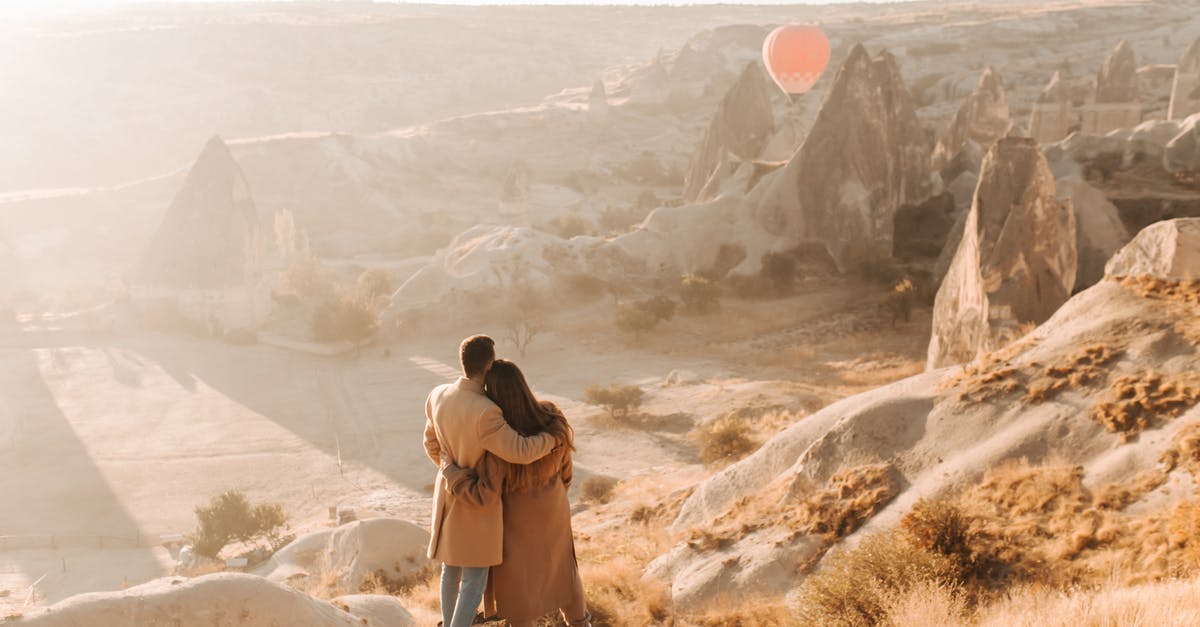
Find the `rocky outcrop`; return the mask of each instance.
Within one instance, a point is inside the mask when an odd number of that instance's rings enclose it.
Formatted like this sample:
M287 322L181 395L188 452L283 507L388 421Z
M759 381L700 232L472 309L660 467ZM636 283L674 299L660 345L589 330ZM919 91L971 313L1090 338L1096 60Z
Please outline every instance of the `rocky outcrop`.
M938 140L932 155L932 166L934 170L940 170L951 161L967 141L973 141L987 150L995 140L1005 135L1011 125L1007 97L1001 76L989 65L981 75L975 89L962 104L949 126Z
M1073 291L1077 292L1093 285L1104 277L1106 264L1130 239L1129 233L1121 220L1118 208L1109 201L1102 191L1079 179L1058 181L1057 189L1060 200L1069 204L1075 216L1076 226L1077 271Z
M1120 128L1131 128L1141 123L1142 109L1140 100L1136 61L1132 47L1127 41L1121 40L1107 58L1097 76L1095 91L1091 100L1083 110L1082 131L1089 134L1103 135Z
M771 233L786 233L798 243L817 243L825 246L840 270L844 271L871 259L886 258L892 255L895 211L902 205L919 203L930 195L929 147L894 58L885 51L872 59L861 45L855 45L838 71L815 121L803 144L785 167L764 178L748 199L748 210Z
M182 187L170 205L141 262L133 271L133 284L160 288L186 290L220 290L250 286L261 281L265 239L246 178L222 139L214 136L206 145L192 167Z
M1182 218L1155 223L1144 229L1127 245L1109 261L1105 269L1107 275L1112 277L1133 276L1148 276L1170 281L1200 280L1200 218Z
M603 82L597 78L589 95L587 112L589 119L595 122L601 122L607 119L609 111L609 106L606 89Z
M1023 326L1043 323L1070 296L1076 276L1076 227L1073 213L1057 201L1052 173L1033 139L1005 138L996 143L984 161L981 177L955 256L936 296L927 365L930 369L967 361L1018 338Z
M1056 71L1049 82L1039 95L1032 107L1029 131L1030 136L1040 143L1049 143L1056 142L1066 137L1070 128L1071 104L1069 94L1063 83L1060 73Z
M34 627L124 627L135 625L235 624L246 627L275 627L279 625L324 625L332 627L361 627L365 625L384 625L389 623L375 622L293 589L253 575L230 573L218 573L195 578L168 577L119 591L84 594L69 598L39 612L28 614L20 623Z
M723 175L722 163L728 161L730 156L739 161L745 161L757 158L774 132L775 124L768 83L760 66L755 62L746 65L737 81L724 97L710 123L699 148L691 160L684 184L684 198L691 202L708 199L703 193L720 185L712 177Z
M1200 112L1189 117L1180 125L1178 134L1169 141L1163 151L1163 167L1170 173L1178 176L1192 178L1200 177Z
M1200 112L1200 37L1191 44L1182 57L1176 67L1174 80L1172 85L1168 116L1168 120L1182 120L1192 115Z

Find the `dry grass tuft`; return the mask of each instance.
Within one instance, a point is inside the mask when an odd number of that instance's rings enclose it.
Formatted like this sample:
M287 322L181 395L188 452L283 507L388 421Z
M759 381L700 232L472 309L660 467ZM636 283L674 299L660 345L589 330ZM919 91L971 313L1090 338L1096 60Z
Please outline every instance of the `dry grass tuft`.
M1140 374L1120 377L1111 385L1110 398L1095 405L1090 415L1109 431L1120 434L1123 442L1148 428L1164 417L1178 417L1183 411L1200 402L1200 389L1195 376L1183 377L1167 377L1151 370Z
M700 458L706 465L721 465L733 463L741 459L758 448L759 443L750 437L751 427L747 419L735 413L731 413L698 428L696 436L700 446Z
M1112 277L1118 282L1134 291L1144 298L1176 301L1185 304L1200 305L1200 280L1176 281L1171 281L1148 275L1140 276L1126 276Z
M613 493L618 483L616 479L610 477L597 475L585 479L580 486L580 499L588 503L603 504L607 503L612 499Z
M975 404L991 402L1023 392L1022 401L1031 404L1046 402L1065 390L1085 388L1107 380L1111 364L1124 353L1105 344L1093 344L1068 356L1060 362L1046 366L1033 362L1015 365L996 356L988 357L966 367L962 372L942 383L940 389L956 389L958 400Z
M826 487L805 499L799 506L801 529L808 533L824 535L832 539L845 537L857 529L883 506L898 494L899 488L893 467L889 464L873 464L860 466L840 471L831 477Z

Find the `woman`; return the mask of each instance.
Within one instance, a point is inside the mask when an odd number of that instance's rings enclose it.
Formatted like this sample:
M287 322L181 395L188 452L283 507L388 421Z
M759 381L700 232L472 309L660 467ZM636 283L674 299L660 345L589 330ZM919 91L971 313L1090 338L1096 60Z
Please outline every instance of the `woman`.
M490 454L485 455L477 470L460 468L443 459L443 472L448 490L457 497L479 504L503 498L503 563L491 569L484 598L485 615L505 618L514 627L534 626L539 617L558 610L571 627L589 626L590 622L575 556L567 491L572 478L573 431L561 411L553 403L537 401L517 365L505 360L496 360L486 377L485 392L501 409L506 420L513 429L525 436L551 432L560 444L543 458L526 465L510 464Z

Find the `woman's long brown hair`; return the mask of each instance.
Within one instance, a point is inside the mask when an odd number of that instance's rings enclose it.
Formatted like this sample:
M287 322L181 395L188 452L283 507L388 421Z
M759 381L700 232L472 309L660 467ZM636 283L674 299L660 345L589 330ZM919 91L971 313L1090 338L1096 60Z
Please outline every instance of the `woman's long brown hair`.
M496 360L485 379L487 396L499 406L507 423L522 436L531 436L550 432L567 451L574 450L573 439L573 430L560 410L552 404L538 402L521 371L514 363L506 360ZM541 481L556 475L562 463L562 455L551 454L528 465L511 465L509 472L509 490L532 487Z

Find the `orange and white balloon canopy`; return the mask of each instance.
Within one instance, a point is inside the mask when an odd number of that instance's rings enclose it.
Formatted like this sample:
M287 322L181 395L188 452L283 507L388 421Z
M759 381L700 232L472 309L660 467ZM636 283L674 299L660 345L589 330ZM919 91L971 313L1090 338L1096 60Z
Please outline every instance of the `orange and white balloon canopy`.
M822 30L813 26L792 24L781 26L773 30L764 40L762 53L765 66L775 82L785 93L792 95L805 93L816 83L828 64L831 54L830 42Z

